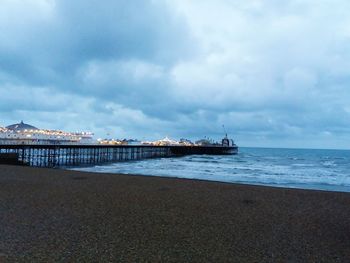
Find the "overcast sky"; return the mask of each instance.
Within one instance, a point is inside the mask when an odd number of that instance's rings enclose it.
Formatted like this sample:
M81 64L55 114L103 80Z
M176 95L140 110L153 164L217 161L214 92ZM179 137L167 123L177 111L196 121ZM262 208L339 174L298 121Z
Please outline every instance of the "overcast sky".
M310 148L350 148L350 15L350 1L342 0L165 0L0 0L0 126L5 126L22 120L41 128L70 130L87 130L95 132L97 137L111 136L117 138L159 139L166 136L176 139L183 137L194 139L207 136L220 140L223 134L222 123L239 146L297 147Z

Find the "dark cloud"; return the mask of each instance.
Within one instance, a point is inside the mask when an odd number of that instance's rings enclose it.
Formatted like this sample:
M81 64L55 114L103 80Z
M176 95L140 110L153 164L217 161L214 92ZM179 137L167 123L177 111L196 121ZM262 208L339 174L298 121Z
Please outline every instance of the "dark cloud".
M330 0L319 4L308 1L303 2L291 0L282 4L277 1L203 1L199 2L144 0L127 1L67 0L36 0L21 2L17 0L3 0L0 12L0 108L1 126L22 119L39 126L72 130L91 129L101 136L109 133L119 137L142 137L156 138L167 135L178 137L200 137L206 135L218 137L222 135L222 124L244 144L264 146L317 146L317 141L325 147L348 147L341 140L349 131L350 111L348 86L350 82L349 21L346 11L349 3L340 0L335 7Z
M31 16L24 16L22 23L18 23L14 15L11 21L7 21L7 27L0 37L9 41L9 46L0 48L1 66L2 70L26 82L40 83L44 79L48 82L63 80L67 78L71 80L78 68L88 62L96 60L100 61L136 59L159 62L163 65L172 64L175 60L187 55L186 31L183 24L170 14L170 10L166 6L145 0L133 1L108 1L104 3L95 0L87 1L47 1L48 8L37 15L46 17L36 19ZM20 14L24 12L18 4L18 7L13 7L12 11ZM33 5L28 7L37 8L33 0ZM35 10L27 10L27 12L35 12ZM7 4L11 6L15 4Z

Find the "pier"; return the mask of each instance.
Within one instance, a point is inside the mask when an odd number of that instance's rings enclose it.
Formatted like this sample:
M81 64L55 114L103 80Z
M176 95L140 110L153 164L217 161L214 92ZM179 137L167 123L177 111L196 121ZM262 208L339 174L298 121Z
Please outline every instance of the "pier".
M31 145L20 145L0 145L0 163L7 163L12 164L27 165L35 167L46 167L50 168L67 167L90 165L123 161L128 161L152 158L168 157L181 156L195 154L208 154L212 155L229 154L233 154L237 152L237 147L209 146L162 146L140 145L50 145L39 145L35 144Z

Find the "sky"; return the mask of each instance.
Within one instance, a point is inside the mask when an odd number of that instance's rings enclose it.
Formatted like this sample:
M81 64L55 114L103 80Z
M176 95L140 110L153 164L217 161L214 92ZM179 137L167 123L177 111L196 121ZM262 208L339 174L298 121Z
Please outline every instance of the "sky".
M41 128L71 131L93 131L97 137L158 139L168 136L175 139L183 138L198 139L205 136L219 140L224 136L223 126L239 146L308 148L329 148L350 149L350 41L350 2L346 0L247 0L117 0L0 0L0 127L23 121Z

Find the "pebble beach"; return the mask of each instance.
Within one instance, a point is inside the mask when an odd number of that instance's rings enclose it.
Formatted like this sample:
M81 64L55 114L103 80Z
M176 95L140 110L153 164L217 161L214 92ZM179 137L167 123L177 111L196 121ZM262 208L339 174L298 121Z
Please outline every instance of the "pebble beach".
M347 262L350 257L350 193L289 189L160 177L96 173L40 168L0 165L0 262Z

